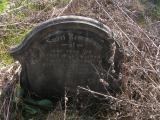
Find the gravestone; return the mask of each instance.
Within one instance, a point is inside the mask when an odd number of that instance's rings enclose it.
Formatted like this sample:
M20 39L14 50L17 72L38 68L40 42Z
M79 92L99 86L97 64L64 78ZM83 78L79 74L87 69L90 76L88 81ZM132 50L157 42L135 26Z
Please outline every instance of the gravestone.
M113 40L113 34L108 27L97 21L90 18L83 17L79 16L62 16L57 18L47 21L41 24L32 30L25 38L19 46L12 48L10 52L13 57L20 62L22 68L20 80L21 86L25 89L41 97L48 98L58 98L63 96L66 89L72 93L76 92L77 86L87 87L92 90L103 92L107 87L114 89L116 85L115 80L119 81L119 74L120 74L123 51L117 40Z

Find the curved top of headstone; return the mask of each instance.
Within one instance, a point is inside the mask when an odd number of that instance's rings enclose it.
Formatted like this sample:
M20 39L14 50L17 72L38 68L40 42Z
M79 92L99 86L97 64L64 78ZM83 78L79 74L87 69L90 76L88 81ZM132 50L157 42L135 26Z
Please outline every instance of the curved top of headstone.
M62 16L52 19L51 19L40 24L36 27L30 32L27 34L21 44L15 47L10 49L10 54L14 56L21 54L22 54L27 47L28 46L35 40L38 40L33 38L40 34L42 34L42 30L43 31L48 28L53 27L53 29L58 30L59 28L63 28L63 26L67 25L66 27L69 29L76 29L74 30L82 29L93 32L93 33L97 34L103 38L109 41L106 42L112 43L116 40L113 40L113 34L109 28L110 27L108 27L100 22L94 19L86 17L81 16L77 16L72 15L68 16ZM71 26L68 26L69 25Z

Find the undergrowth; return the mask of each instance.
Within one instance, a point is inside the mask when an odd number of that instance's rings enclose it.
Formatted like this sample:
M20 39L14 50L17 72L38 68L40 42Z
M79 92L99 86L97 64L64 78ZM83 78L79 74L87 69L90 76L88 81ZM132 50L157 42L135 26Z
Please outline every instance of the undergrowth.
M36 3L31 4L21 3L21 0L18 1L22 4L15 5L17 7L12 6L12 10L5 15L3 15L3 20L1 21L0 28L1 43L0 44L1 48L0 52L6 54L9 47L21 41L21 38L37 24L54 17L64 15L78 15L90 17L98 20L102 22L109 27L115 34L115 39L122 43L125 51L125 59L123 64L122 79L124 88L121 95L112 96L107 92L104 98L111 101L110 105L103 103L104 109L101 109L93 115L100 115L101 119L135 120L160 120L160 71L160 35L158 27L159 26L158 22L153 23L159 19L152 20L152 16L145 13L144 9L140 9L133 3L137 3L137 0L117 0L116 2L103 0L76 0L70 1L62 7L59 5L58 7L54 6L56 4L48 4L42 1L46 0L41 0L39 4L43 4L43 7L39 7L35 8L34 5ZM77 115L77 113L74 114L70 113L74 110L68 108L66 112L58 107L46 116L56 120L57 119L62 118L68 119L73 118L79 120L84 118ZM6 81L12 81L13 75L14 73L11 71L16 71L12 66L1 70L0 79L3 79L4 86L7 86ZM8 105L9 101L8 98L14 98L6 95L6 99L3 100L4 106L1 107L5 117L9 114L10 107ZM145 25L137 24L135 17L135 11L142 11L144 12L143 17ZM7 59L10 60L9 56L6 56L6 60L2 60L1 63L6 64ZM92 91L87 91L91 94L97 95ZM84 106L86 108L91 104ZM103 112L103 110L108 110L107 112ZM5 58L4 54L1 59ZM15 88L15 83L12 88ZM127 6L134 6L132 7L125 7ZM155 13L159 15L159 12ZM16 89L12 89L13 92Z
M150 0L140 0L141 4L146 7L145 8L144 14L149 17L154 21L156 21L160 20L160 1L158 0L148 1Z
M0 0L0 13L4 11L7 7L8 3L8 0Z

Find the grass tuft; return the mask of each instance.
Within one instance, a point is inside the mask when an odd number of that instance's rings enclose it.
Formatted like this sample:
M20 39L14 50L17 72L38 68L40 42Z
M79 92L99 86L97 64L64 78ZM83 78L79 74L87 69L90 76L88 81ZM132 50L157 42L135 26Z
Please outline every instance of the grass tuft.
M0 13L4 11L7 7L8 3L8 0L0 0Z

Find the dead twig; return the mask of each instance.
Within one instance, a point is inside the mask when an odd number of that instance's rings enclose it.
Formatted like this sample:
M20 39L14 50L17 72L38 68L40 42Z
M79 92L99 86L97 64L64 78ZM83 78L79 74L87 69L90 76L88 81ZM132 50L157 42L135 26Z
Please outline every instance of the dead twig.
M118 102L125 102L138 107L140 106L144 106L143 105L131 102L130 100L122 100L118 98L116 98L112 96L101 93L93 91L89 89L82 87L78 86L78 89L80 89L88 92L92 94L101 96L107 98L105 99L110 99L114 100Z

